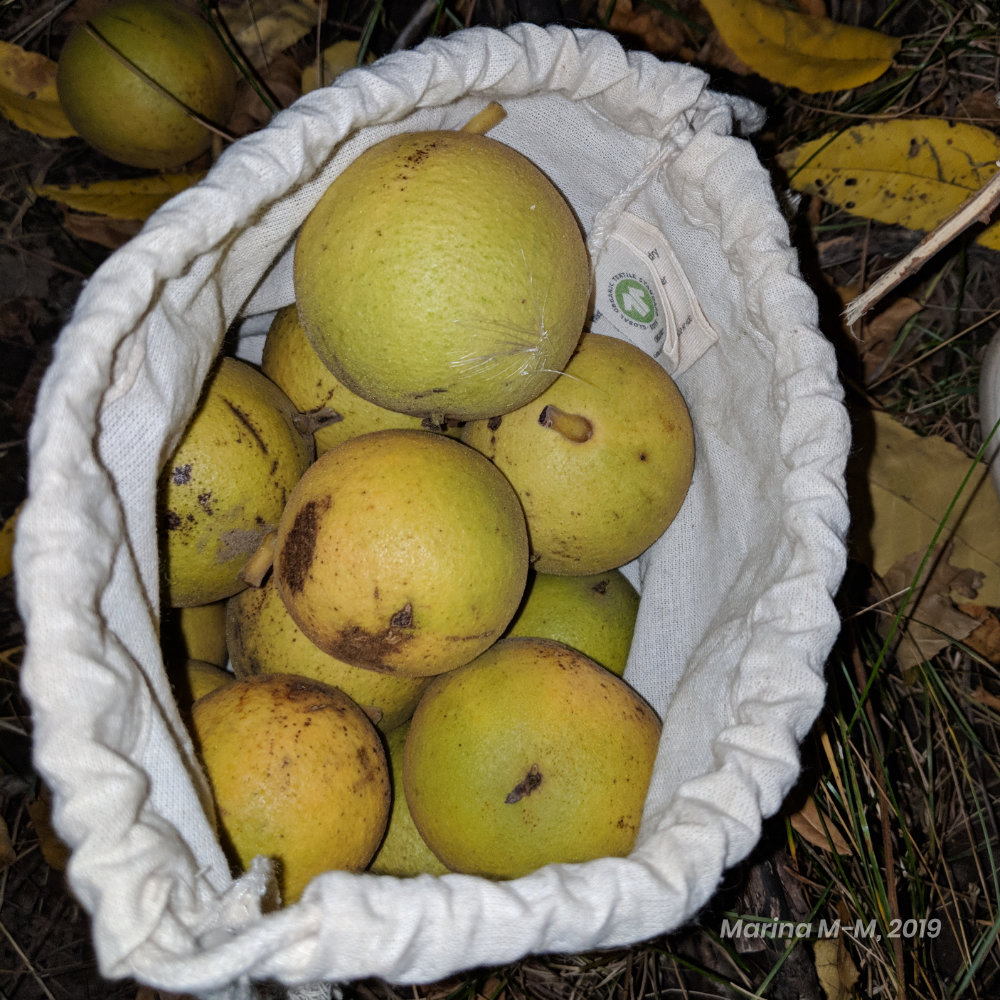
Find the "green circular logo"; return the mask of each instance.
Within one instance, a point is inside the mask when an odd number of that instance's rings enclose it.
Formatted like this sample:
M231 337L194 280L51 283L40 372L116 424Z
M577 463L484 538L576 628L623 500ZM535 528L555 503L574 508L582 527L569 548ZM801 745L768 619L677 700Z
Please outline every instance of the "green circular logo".
M614 302L623 315L637 323L644 324L652 323L656 316L656 309L652 294L646 285L637 279L630 277L626 277L616 283L613 289Z

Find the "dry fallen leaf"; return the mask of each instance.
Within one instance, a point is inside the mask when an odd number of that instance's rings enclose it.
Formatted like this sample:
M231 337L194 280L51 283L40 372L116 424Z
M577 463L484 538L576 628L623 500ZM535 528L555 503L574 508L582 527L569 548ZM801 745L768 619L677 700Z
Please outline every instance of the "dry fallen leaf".
M880 305L878 309L867 314L854 330L863 367L866 383L881 374L898 350L897 339L905 323L923 309L923 305L913 298L902 296ZM859 287L838 287L838 292L845 306L861 292Z
M886 414L875 411L858 415L855 426L855 447L848 475L852 509L852 544L854 556L883 578L895 563L915 552L927 550L971 466L972 474L940 537L953 543L952 563L984 575L977 602L1000 607L1000 502L983 463L975 463L957 447L940 437L920 436Z
M819 982L827 1000L850 1000L860 975L846 947L843 936L820 938L813 942L814 959Z
M141 220L120 220L97 215L89 215L67 212L63 216L64 229L76 238L94 243L107 249L114 250L122 246L134 237L140 230L143 224Z
M38 185L31 188L36 195L47 198L73 210L91 213L118 220L144 220L171 197L202 179L205 172L162 174L122 180L110 180L72 185Z
M754 0L703 0L703 4L722 38L740 60L766 79L810 93L849 89L871 82L886 72L900 46L900 40L872 30L841 24L829 19Z
M51 819L51 795L47 786L42 785L36 797L26 799L25 805L39 844L42 854L49 866L58 871L64 871L71 851L55 831Z
M1000 713L1000 697L997 696L985 690L984 686L980 685L970 691L970 697L975 701L981 704L995 712Z
M821 815L814 797L810 797L799 811L791 816L789 820L792 827L805 841L822 850L833 852L840 855L852 854L852 848L836 824L827 815Z
M959 604L959 610L973 618L978 622L977 627L965 640L965 645L974 652L991 663L1000 665L1000 619L986 607L976 604Z
M899 119L854 125L838 133L830 133L780 154L778 160L789 174L789 183L795 190L816 195L854 215L923 232L931 230L981 188L995 172L1000 155L1000 137L990 130L940 119ZM976 242L1000 250L1000 222L995 222L980 233Z
M966 639L979 625L978 620L963 612L956 606L955 594L965 598L975 598L982 581L982 575L975 571L955 566L949 561L953 547L950 543L937 549L917 577L925 553L921 550L910 554L893 565L883 577L884 614L879 618L879 633L886 639L909 588L915 583L904 612L903 628L896 631L898 646L896 654L901 667L908 670L928 660L954 642Z
M302 93L300 84L301 70L295 60L288 54L278 54L270 60L266 68L257 72L278 110L292 104ZM255 131L270 121L273 113L265 104L261 97L246 81L240 81L234 110L226 126L233 135L242 136Z
M193 994L180 994L166 991L143 985L140 985L135 996L135 1000L198 1000Z
M67 138L77 134L66 118L59 101L55 83L57 63L40 54L27 51L16 45L0 40L0 112L16 126L47 138Z
M256 0L251 4L243 0L221 0L218 11L243 52L257 69L265 67L273 57L289 48L317 28L325 14L326 3L321 0Z
M0 873L8 868L16 859L17 855L10 834L6 820L0 815Z
M600 6L599 13L602 18L607 18L607 26L610 31L627 38L641 40L642 47L662 58L682 58L691 54L687 51L688 37L680 20L666 11L657 7L628 0L606 0Z
M11 516L5 521L0 529L0 578L5 577L11 573L13 568L13 550L16 522L20 509L20 504Z
M994 87L970 93L959 101L957 109L958 117L965 116L974 124L984 124L989 127L995 127L1000 125L1000 107L997 103L997 93Z

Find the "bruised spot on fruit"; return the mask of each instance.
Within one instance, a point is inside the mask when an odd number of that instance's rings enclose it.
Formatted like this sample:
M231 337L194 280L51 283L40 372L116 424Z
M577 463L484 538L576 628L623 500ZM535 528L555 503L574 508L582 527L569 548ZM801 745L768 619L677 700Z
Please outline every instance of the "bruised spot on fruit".
M412 624L412 608L407 604L408 611L404 608L393 616L388 627L376 633L357 625L349 626L334 636L326 650L338 659L384 673L391 673L394 669L385 662L388 657L395 654L406 643L415 636ZM392 624L403 611L407 611L408 625Z
M208 491L198 495L197 499L198 505L209 515L215 514L211 505L212 491Z
M640 452L639 457L640 462L646 462L648 457L646 453L644 452Z
M165 517L166 525L168 530L175 530L181 527L182 523L181 517L174 510L166 510Z
M487 426L489 430L494 431L498 430L503 420L502 415L491 417L487 422Z
M542 776L537 764L533 763L524 777L507 795L504 800L505 804L515 804L534 792L542 784Z
M390 620L390 628L411 628L413 625L413 610L411 602L407 602L405 606L393 614Z
M172 482L176 485L185 485L190 482L192 471L192 467L190 463L174 467L172 474Z
M331 498L327 497L322 500L310 500L297 513L283 544L279 566L279 573L282 580L292 593L300 593L303 588L313 560L319 521L319 516L329 508Z
M373 755L365 745L359 745L356 749L355 753L360 774L359 787L369 783L379 783L383 775L378 758Z
M595 592L602 595L606 594L610 582L606 579L602 579L595 584L591 589Z
M347 710L344 705L337 701L332 699L329 687L320 682L301 677L294 677L287 680L282 689L288 701L299 705L302 711L311 712L327 710L333 710L343 715Z
M265 455L269 452L266 444L253 424L243 410L228 399L224 398L223 400L237 419L248 431L254 439L258 446Z
M417 148L405 158L405 162L413 166L417 166L426 160L432 150L436 147L436 143L430 142L423 148Z

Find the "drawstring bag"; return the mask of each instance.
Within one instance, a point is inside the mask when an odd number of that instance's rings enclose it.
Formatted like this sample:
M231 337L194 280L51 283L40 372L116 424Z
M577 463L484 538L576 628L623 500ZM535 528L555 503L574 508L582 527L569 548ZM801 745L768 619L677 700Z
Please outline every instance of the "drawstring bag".
M237 998L265 979L292 988L376 976L402 985L433 981L461 969L511 962L530 953L572 953L635 943L679 927L711 897L726 869L746 857L800 772L798 748L824 700L824 662L839 629L832 596L844 574L847 515L843 475L850 437L831 346L817 330L817 300L805 285L767 174L741 132L761 127L757 106L710 91L704 72L624 49L606 32L520 24L507 29L471 28L349 71L227 149L202 182L172 199L91 277L55 347L30 434L30 483L16 547L16 574L26 636L23 688L33 712L35 764L53 792L55 826L72 850L67 880L91 918L101 973L179 992ZM631 339L673 372L692 412L697 452L694 480L680 515L658 542L625 570L642 597L626 676L663 717L663 735L637 844L629 857L550 865L514 881L495 881L458 874L407 879L332 871L316 878L295 906L262 913L270 870L265 858L234 879L208 819L208 790L166 679L160 647L155 482L196 406L208 369L221 349L252 357L274 310L292 301L290 252L302 221L334 176L364 148L396 131L459 127L491 101L501 102L507 117L489 133L532 158L567 196L587 236L594 269L594 330ZM614 295L625 278L634 295Z

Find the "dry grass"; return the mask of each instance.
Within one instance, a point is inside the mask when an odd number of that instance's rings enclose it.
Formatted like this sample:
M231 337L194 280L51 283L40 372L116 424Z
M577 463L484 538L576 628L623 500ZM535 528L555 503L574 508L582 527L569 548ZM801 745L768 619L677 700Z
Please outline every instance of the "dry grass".
M803 749L804 774L781 814L769 822L755 854L727 876L716 897L689 927L625 950L583 955L533 957L414 990L376 981L348 985L343 993L359 1000L444 1000L450 998L633 1000L649 997L906 997L912 1000L1000 996L1000 842L995 804L1000 796L1000 647L986 638L948 643L943 651L905 671L883 636L893 609L877 598L872 571L854 557L839 598L845 627L828 664L829 702ZM916 244L915 234L861 220L807 198L797 208L792 224L805 274L822 302L824 330L837 346L850 407L859 425L874 408L887 410L921 433L941 435L972 457L981 444L976 390L982 354L1000 319L998 256L963 239L948 247L877 309L885 327L858 340L843 329L839 288L864 287ZM805 97L710 62L718 86L748 93L768 108L768 128L755 140L765 163L804 138L853 123L920 113L998 130L1000 65L996 11L987 3L893 2L834 3L827 10L837 20L874 26L905 39L894 68L874 85L851 92ZM44 854L53 848L28 811L39 791L29 761L29 721L16 687L21 638L9 579L0 592L0 734L3 750L0 802L10 844L0 843L0 993L8 999L151 996L135 983L105 983L94 968L86 919ZM24 440L33 389L65 312L104 251L65 233L58 213L26 197L25 181L52 171L87 173L85 157L66 163L59 146L6 131L0 186L0 265L18 284L0 305L0 336L10 359L2 382L4 479L0 493L0 515L9 516L24 491ZM417 3L331 5L328 21L382 53L397 41L476 22L502 24L535 14L598 22L607 8L471 1L418 12ZM696 2L635 8L694 60L711 58L710 21ZM832 923L860 931L823 944L766 936L725 939L723 924L741 918ZM46 52L49 25L66 3L0 2L0 34ZM815 806L811 830L799 818L809 802ZM44 289L30 276L43 266L47 277Z

